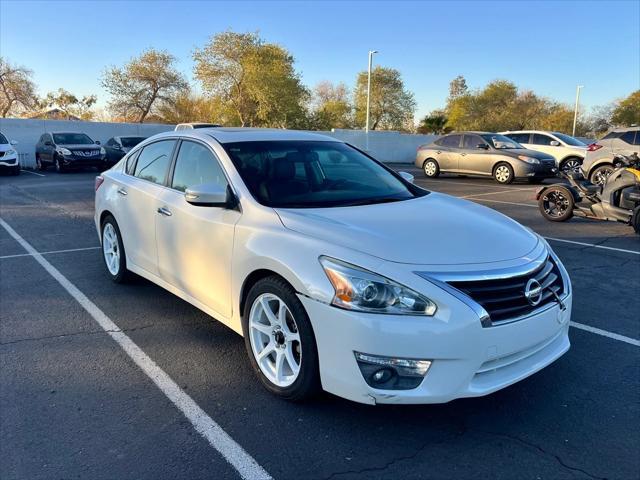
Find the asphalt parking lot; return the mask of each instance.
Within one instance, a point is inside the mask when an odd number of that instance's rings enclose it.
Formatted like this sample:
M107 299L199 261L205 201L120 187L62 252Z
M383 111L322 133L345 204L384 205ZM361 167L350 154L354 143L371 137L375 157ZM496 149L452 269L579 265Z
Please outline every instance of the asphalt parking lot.
M93 172L0 177L0 217L10 229L0 229L0 479L75 478L110 479L241 478L265 473L276 479L416 479L420 478L633 479L640 478L640 238L626 225L576 219L564 224L551 224L540 217L533 196L537 187L527 184L498 185L491 180L451 177L426 180L418 169L406 167L422 187L466 198L504 213L547 237L571 274L575 294L570 351L551 366L521 382L490 396L456 401L442 405L373 407L352 403L326 394L308 404L288 404L267 393L254 378L240 337L195 308L142 278L128 285L112 285L104 269L93 222ZM238 473L225 458L161 389L162 379L151 379L113 338L121 331L199 407L196 418L210 419L236 443L235 452L254 460L259 468ZM90 314L83 296L117 326L115 332L106 332ZM67 281L65 288L38 259L43 259ZM25 241L42 255L24 249ZM69 294L69 284L82 296Z

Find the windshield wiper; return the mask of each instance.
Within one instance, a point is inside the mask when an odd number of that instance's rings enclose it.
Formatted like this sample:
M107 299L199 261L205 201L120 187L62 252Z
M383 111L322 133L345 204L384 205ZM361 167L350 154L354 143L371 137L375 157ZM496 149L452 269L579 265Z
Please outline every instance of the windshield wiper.
M405 200L404 198L390 197L381 197L379 198L372 198L359 200L352 202L346 203L340 206L353 206L370 205L375 204L390 203Z

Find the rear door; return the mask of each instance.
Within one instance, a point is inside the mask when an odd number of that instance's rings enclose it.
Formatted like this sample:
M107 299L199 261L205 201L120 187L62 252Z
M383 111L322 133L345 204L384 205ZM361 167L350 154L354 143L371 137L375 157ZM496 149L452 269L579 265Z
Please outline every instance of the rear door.
M128 261L150 273L158 276L158 266L155 223L160 205L160 195L166 189L165 185L176 143L176 139L166 139L147 144L138 155L134 166L128 163L125 167L129 173L123 172L113 177L117 187L114 201L116 212L116 218L121 231L126 254Z
M461 150L460 145L462 138L462 134L452 134L446 136L439 140L439 146L443 148L437 150L440 152L438 162L442 171L447 171L454 172L458 171Z
M226 189L229 185L227 178L216 156L208 146L197 141L183 140L180 144L169 186L160 193L160 207L164 213L156 216L157 247L160 276L166 281L194 298L216 312L227 318L231 316L232 307L231 296L231 266L235 226L241 215L238 210L211 206L194 206L186 201L184 192L187 188L203 184L215 184Z

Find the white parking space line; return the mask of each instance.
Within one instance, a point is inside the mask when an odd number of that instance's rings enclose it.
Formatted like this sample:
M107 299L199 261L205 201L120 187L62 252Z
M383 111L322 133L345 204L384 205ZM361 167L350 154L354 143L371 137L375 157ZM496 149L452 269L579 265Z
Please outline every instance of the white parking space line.
M476 199L474 195L470 196L464 197L458 197L460 198L464 198L470 200L477 200L481 202L487 202L505 204L520 206L538 208L538 206L537 205L521 203L515 202L503 201L492 199L480 198Z
M63 253L83 251L100 249L100 246L93 247L88 247L71 249L59 250L51 251L39 252L40 255L45 255ZM0 259L4 259L20 257L25 257L34 256L30 253L25 253L21 254L8 255L0 256Z
M80 304L113 340L117 342L124 351L157 386L165 395L185 416L199 433L231 464L244 480L271 480L271 476L237 443L211 418L207 415L195 401L185 392L101 310L59 271L51 264L9 225L0 217L0 225Z
M544 237L545 239L554 241L561 242L583 246L620 252L638 255L640 255L640 251L637 251L601 245L593 244L582 242L562 239L551 237Z
M512 189L505 190L501 190L493 192L489 192L476 194L472 194L464 196L458 197L461 198L465 198L465 199L483 196L501 194L514 192L515 191L534 191L534 189L528 188L510 188Z
M570 325L575 328L606 337L636 346L640 346L640 340L638 340L625 336L583 324L571 321Z
M46 175L33 172L29 170L25 170L21 169L20 171L26 173L33 174L31 175L36 175L42 177L46 177Z

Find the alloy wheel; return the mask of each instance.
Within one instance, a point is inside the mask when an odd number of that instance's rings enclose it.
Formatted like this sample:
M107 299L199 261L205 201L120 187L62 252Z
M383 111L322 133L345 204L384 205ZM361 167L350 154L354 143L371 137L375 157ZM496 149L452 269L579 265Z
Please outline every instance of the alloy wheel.
M511 174L508 167L504 165L501 165L496 168L495 175L496 180L501 183L506 183L510 178Z
M581 166L580 162L577 160L567 160L562 166L562 170L566 173L572 172L579 173Z
M115 276L119 273L120 265L120 251L116 231L111 223L106 223L103 229L103 253L106 265L110 273Z
M285 302L277 296L271 293L264 293L256 298L251 308L249 319L249 333L252 352L260 370L270 382L279 387L287 387L293 384L299 376L302 357L301 341L297 325L294 318Z
M437 170L436 164L432 161L429 161L424 164L424 172L426 176L431 177L435 175Z
M556 218L562 217L570 207L570 201L560 190L548 190L542 198L542 203L544 211L548 216Z
M598 185L604 185L606 182L608 178L613 172L613 168L609 168L605 167L606 168L601 168L596 171L593 176L594 182L592 182Z

